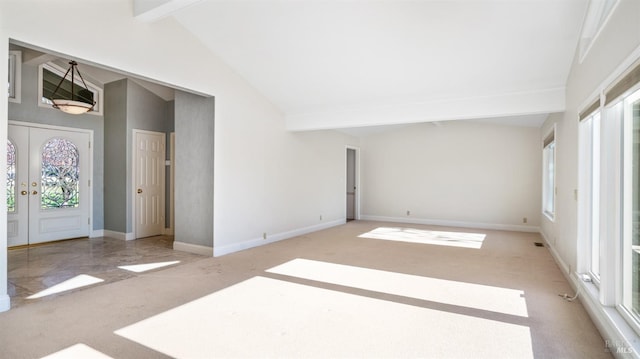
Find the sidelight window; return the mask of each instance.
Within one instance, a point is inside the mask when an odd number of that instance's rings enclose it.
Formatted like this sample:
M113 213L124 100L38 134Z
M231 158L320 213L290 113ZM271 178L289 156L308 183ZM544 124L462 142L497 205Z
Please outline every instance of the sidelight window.
M7 146L7 212L15 212L15 194L16 164L16 150L14 144L8 139Z

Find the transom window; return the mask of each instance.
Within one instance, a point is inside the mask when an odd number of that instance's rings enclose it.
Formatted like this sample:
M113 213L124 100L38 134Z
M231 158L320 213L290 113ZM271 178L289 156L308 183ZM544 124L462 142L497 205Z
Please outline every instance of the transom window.
M50 99L64 75L66 70L52 63L47 63L39 66L39 90L40 106L51 107L52 103ZM78 78L74 78L73 97L81 101L91 103L96 102L95 107L88 113L93 114L102 114L103 89L84 79L88 88L84 88L84 83ZM69 75L62 83L57 92L62 98L71 99L71 81Z

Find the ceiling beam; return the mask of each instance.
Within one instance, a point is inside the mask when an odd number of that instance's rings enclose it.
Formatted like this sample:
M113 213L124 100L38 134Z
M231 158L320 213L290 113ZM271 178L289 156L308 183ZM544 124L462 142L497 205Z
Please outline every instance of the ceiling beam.
M146 22L154 22L170 15L179 10L199 2L203 0L134 0L134 17L139 20Z
M565 87L518 93L509 93L500 95L450 99L445 100L404 103L381 102L364 106L336 109L307 113L291 113L286 115L286 128L290 131L301 131L333 129L369 126L395 125L413 123L489 118L544 114L560 112L565 111Z

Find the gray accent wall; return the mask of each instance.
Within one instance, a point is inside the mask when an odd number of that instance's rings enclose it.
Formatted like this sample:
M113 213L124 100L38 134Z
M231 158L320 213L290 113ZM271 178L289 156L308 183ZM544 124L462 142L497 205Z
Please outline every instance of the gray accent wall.
M167 143L166 150L166 159L170 161L170 145L170 135L175 129L175 101L168 101L166 104L166 115L167 113L166 122L167 127L166 130L166 139ZM172 204L170 202L170 194L171 174L170 167L166 165L165 179L166 177L165 196L166 202L165 217L165 228L171 228L170 217L170 209Z
M127 93L127 79L109 83L105 85L105 124L104 128L105 146L105 153L104 166L105 170L104 183L105 198L104 203L104 229L124 233L127 225L128 208L122 208L126 201L126 188L125 176L127 172L126 151Z
M174 130L174 101L166 101L129 79L118 80L104 85L104 116L94 115L69 115L54 109L38 106L38 66L22 63L22 84L21 103L9 103L9 120L93 130L94 134L93 149L93 179L92 183L93 199L93 230L104 229L124 233L131 233L133 217L131 211L131 179L132 129L139 129L168 133ZM169 204L167 191L167 201L166 220L168 224L168 208Z
M123 233L131 233L133 229L133 214L131 210L133 198L131 181L132 175L132 158L133 152L132 133L134 129L167 133L167 128L173 128L173 115L167 112L173 108L166 101L129 79L123 79L105 85L105 101L106 105L105 114L105 152L108 157L105 161L105 166L108 170L105 176L105 229Z
M214 168L214 98L208 98L176 90L175 101L176 162L175 185L175 235L176 241L213 248Z
M22 63L22 80L21 103L9 103L8 110L8 120L75 128L93 130L93 179L91 187L93 198L92 212L93 216L92 228L95 230L104 229L103 185L104 167L104 116L90 114L78 115L70 115L58 110L48 107L39 107L38 102L38 66Z

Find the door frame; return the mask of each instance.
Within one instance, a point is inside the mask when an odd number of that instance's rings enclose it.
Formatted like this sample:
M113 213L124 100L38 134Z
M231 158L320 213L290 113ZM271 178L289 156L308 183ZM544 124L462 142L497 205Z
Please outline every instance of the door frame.
M151 134L156 135L163 134L165 142L164 169L163 173L165 174L165 189L166 187L166 145L167 135L165 132L136 129L132 129L131 141L131 175L130 179L131 209L131 215L130 217L132 226L130 235L126 235L126 240L133 240L137 239L136 234L136 213L137 215L136 208L136 175L137 171L136 150L136 134ZM166 205L167 201L166 196L166 188L162 194L165 204L164 209L166 214ZM166 218L163 227L163 235L166 231Z
M95 182L94 175L94 130L79 128L45 124L22 121L9 120L7 125L11 125L35 128L56 130L72 132L76 132L88 134L89 138L88 170L90 174L89 179L88 202L88 214L89 218L88 229L88 237L91 238L102 235L93 229L94 220L93 195L93 190ZM9 139L7 133L7 140Z
M354 182L356 187L354 193L355 198L354 202L354 220L359 220L361 216L360 214L361 190L361 181L360 160L361 150L359 147L348 145L345 146L344 157L345 181L345 186L343 186L344 199L343 202L345 205L345 222L347 217L346 208L347 199L346 188L346 184L348 173L347 174L348 168L347 169L348 160L347 158L348 154L348 150L355 150L355 177Z
M175 131L170 133L169 144L170 160L169 193L169 200L168 204L169 208L169 228L166 234L171 235L175 235L175 205L174 207L175 199Z

